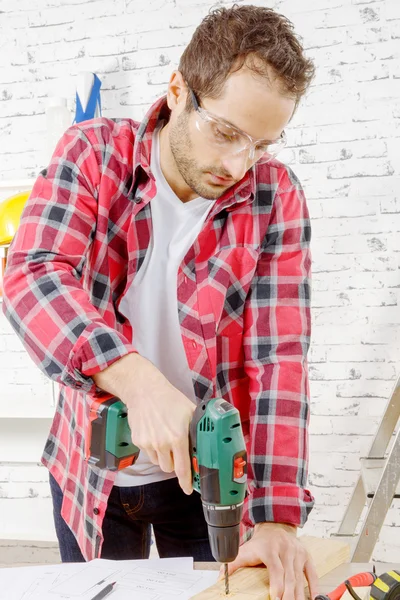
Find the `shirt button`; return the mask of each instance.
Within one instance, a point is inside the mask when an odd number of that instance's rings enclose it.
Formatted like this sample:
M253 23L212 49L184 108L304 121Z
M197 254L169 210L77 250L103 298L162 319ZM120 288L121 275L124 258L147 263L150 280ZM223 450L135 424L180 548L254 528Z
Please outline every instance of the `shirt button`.
M99 515L100 511L99 508L95 507L93 510L94 515Z
M187 284L188 280L187 276L185 274L184 279L184 283Z
M192 341L192 345L195 350L197 348L197 344L193 339Z

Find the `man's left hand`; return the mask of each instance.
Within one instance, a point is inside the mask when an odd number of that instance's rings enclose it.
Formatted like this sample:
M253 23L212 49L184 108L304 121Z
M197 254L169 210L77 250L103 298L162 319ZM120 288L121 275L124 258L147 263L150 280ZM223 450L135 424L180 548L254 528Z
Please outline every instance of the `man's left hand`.
M239 568L263 564L269 569L270 589L270 600L305 600L304 575L308 583L311 600L317 595L318 579L313 562L307 551L296 537L296 528L292 526L278 523L260 523L255 526L253 537L241 546L237 558L228 565L230 575Z

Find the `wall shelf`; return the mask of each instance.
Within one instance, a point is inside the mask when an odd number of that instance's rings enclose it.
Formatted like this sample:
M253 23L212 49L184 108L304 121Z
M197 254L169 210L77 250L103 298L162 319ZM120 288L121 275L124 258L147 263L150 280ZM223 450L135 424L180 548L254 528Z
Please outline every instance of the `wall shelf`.
M32 179L28 179L6 180L0 180L0 190L5 189L15 189L28 188L28 189L32 187L35 181L35 179L30 178Z

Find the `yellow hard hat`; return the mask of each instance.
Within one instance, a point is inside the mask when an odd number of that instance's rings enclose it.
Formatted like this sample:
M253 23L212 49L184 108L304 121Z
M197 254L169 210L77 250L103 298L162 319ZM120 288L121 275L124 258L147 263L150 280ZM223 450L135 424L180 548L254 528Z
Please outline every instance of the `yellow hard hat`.
M18 228L22 212L31 192L29 191L25 191L14 195L1 202L0 203L0 246L10 244Z

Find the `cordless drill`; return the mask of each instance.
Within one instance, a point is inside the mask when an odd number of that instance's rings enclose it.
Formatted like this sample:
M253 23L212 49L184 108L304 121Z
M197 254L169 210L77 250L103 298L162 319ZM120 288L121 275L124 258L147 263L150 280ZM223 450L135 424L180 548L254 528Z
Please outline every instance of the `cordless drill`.
M197 406L191 422L189 434L193 488L200 493L205 519L207 523L211 550L215 560L225 564L225 593L229 594L229 585L227 563L232 562L237 556L239 548L239 531L246 489L247 471L247 457L240 419L238 410L222 398L214 398ZM140 451L132 442L125 404L115 397L97 400L92 404L90 414L90 430L87 439L87 457L90 464L111 470L119 470L135 464Z

